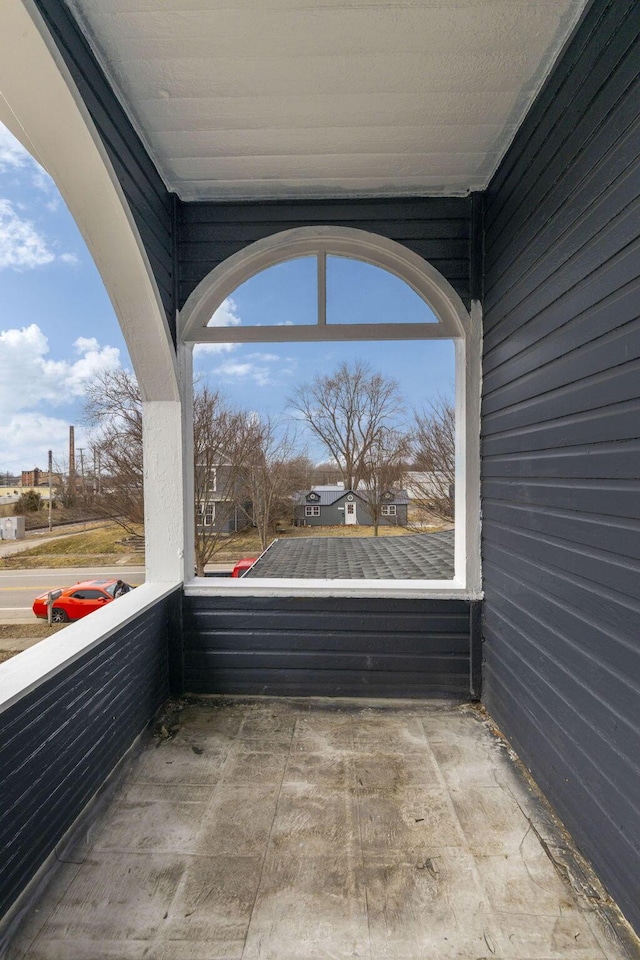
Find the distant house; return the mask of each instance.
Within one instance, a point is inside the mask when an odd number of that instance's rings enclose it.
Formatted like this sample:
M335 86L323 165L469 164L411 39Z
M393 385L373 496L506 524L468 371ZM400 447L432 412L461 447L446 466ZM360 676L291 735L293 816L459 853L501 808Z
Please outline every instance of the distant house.
M373 525L370 507L365 498L355 490L345 489L343 485L319 485L310 490L298 493L294 498L294 523L300 526ZM389 490L382 495L379 525L395 525L406 526L409 498L404 490L399 491Z
M239 491L233 487L238 485L233 469L229 462L222 462L215 467L207 467L200 463L196 469L196 520L198 528L201 532L221 533L233 533L243 529L251 524L250 512Z

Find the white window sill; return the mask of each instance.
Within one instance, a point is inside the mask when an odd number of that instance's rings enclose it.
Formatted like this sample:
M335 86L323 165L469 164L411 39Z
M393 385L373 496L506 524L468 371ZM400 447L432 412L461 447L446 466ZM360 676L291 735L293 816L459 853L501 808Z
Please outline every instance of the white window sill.
M286 597L324 597L443 599L482 599L482 592L470 590L457 580L348 580L253 578L213 578L193 578L185 583L184 590L186 596Z

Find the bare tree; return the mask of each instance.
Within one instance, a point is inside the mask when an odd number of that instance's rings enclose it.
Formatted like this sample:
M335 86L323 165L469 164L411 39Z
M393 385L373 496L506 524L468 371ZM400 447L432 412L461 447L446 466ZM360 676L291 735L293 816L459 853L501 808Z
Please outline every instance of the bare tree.
M378 536L379 526L386 495L400 482L406 471L407 462L411 452L411 441L408 435L394 429L383 428L378 435L367 453L364 471L358 489L359 494L367 504L374 528L374 536Z
M451 520L454 515L455 459L455 407L447 398L439 397L425 409L414 413L413 456L414 473L411 479L411 484L417 494L415 498L420 506L441 518Z
M100 491L95 494L94 508L97 513L115 521L130 533L135 533L135 527L144 523L142 435L142 407L137 381L131 372L121 369L98 371L89 386L84 403L85 420L95 429L91 441L92 456L100 459L102 473Z
M246 497L244 472L252 449L252 427L247 415L229 407L220 394L205 387L196 388L194 400L194 442L196 570L203 576L205 564L246 525L246 513L243 508ZM137 383L133 374L123 370L103 370L94 377L85 401L85 418L93 428L92 449L100 466L100 488L95 497L95 509L103 516L114 520L130 533L137 533L144 522L142 427L142 405Z
M247 499L250 505L252 520L257 529L263 551L267 547L271 538L276 532L276 525L279 520L290 520L292 508L291 498L296 491L305 487L309 477L310 463L305 454L299 451L296 435L290 430L283 429L279 421L269 417L260 418L254 417L253 425L254 433L251 459L246 472Z
M404 407L397 382L371 370L369 365L359 362L351 364L343 362L332 375L318 376L309 384L298 386L290 402L312 433L320 440L340 469L346 488L355 489L365 474L367 457L383 430L394 427Z
M205 566L220 549L238 536L247 527L246 510L246 473L254 457L255 440L252 420L246 413L232 409L218 392L203 386L195 391L194 401L195 549L196 572L199 577L204 575Z
M331 461L322 462L314 465L310 472L309 481L305 486L322 485L334 485L343 479L342 472L340 468L335 461Z

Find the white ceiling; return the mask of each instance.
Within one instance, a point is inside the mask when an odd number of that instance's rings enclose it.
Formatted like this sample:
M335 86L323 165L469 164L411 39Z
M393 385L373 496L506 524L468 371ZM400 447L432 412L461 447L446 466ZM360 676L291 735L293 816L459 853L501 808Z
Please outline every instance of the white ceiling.
M587 0L68 0L168 186L184 199L246 199L289 197L382 196L460 194L485 187L585 5Z

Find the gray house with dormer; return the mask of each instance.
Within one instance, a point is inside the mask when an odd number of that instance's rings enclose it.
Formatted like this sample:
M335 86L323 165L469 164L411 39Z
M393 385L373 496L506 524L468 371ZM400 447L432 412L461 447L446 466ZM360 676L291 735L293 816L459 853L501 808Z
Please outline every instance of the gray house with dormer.
M294 523L298 526L374 525L374 520L368 500L363 494L338 484L317 486L310 490L298 493L294 499ZM406 491L389 490L382 494L379 525L407 526L407 515L409 500Z

